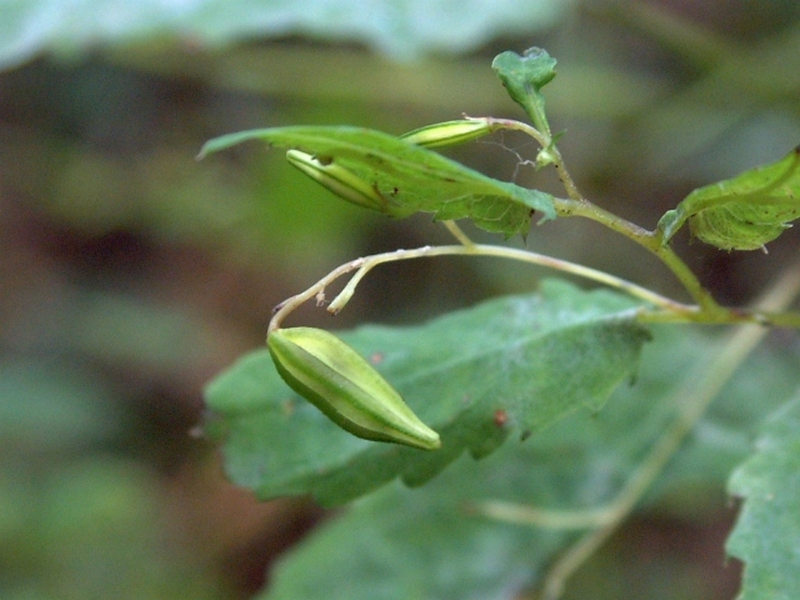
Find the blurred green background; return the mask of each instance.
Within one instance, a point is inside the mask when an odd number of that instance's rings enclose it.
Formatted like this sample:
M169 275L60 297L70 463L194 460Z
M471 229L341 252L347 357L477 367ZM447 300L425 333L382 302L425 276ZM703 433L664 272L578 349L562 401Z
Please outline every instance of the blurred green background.
M594 201L649 228L693 188L779 158L800 141L800 4L791 0L669 0L642 2L527 0L303 2L217 0L124 2L117 0L0 0L0 597L10 600L64 598L245 598L263 586L271 559L320 519L320 510L300 500L259 503L224 482L217 455L200 433L203 385L239 355L262 344L271 307L345 261L363 254L449 240L425 215L397 223L350 207L289 168L281 153L250 145L198 162L194 159L204 140L236 130L290 124L355 124L397 133L464 114L523 117L489 69L495 53L541 45L558 59L558 78L546 89L551 125L566 132L559 145L581 188ZM336 322L319 310L302 311L303 323L341 328L367 321L409 323L493 295L533 289L543 272L489 261L452 259L388 266L372 274ZM528 247L588 264L680 297L680 290L663 268L628 242L589 223L565 220L532 230ZM769 245L769 253L722 253L679 238L678 249L722 302L748 303L800 246L791 233ZM558 192L552 173L536 174L522 163L536 154L527 141L506 133L447 153L488 174ZM625 533L660 560L664 537L685 537L720 546L730 513L702 528L666 523L635 524ZM658 563L691 590L707 585L701 551L689 565L678 549L676 560ZM715 587L720 598L729 597L736 585L729 570ZM651 566L640 575L656 580L664 574ZM477 239L499 241L464 225Z

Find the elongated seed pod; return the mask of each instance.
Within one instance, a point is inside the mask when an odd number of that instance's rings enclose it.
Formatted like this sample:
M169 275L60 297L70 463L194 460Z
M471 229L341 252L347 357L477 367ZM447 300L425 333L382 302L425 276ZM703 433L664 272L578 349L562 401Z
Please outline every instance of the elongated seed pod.
M291 164L335 194L348 201L357 205L379 211L384 213L387 202L377 191L374 187L345 168L333 162L326 164L311 155L298 150L287 150L286 157Z
M419 420L397 392L365 359L334 335L324 330L306 327L273 330L268 337L268 347L279 374L292 389L312 403L333 421L347 431L364 439L402 444L431 451L442 446L439 435Z
M399 137L404 140L420 146L431 148L459 144L481 137L491 132L493 128L489 121L485 119L463 119L434 124L417 129L403 135Z

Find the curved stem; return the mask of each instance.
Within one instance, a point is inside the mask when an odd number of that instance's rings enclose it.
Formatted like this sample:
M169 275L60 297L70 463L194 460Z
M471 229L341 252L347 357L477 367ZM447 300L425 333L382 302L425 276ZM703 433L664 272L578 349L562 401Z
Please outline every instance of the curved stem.
M627 237L653 254L675 275L695 302L704 310L710 312L719 312L721 308L711 295L700 283L696 276L672 249L663 244L660 233L647 230L595 205L583 196L565 165L562 155L550 136L525 123L510 119L496 119L489 117L488 121L504 129L520 131L535 139L546 153L548 161L554 165L569 199L554 198L556 212L561 216L579 216L593 220Z
M268 332L277 329L285 318L299 306L314 297L319 305L323 304L325 288L338 278L353 271L357 271L347 284L326 309L334 315L343 309L354 293L358 284L369 271L381 264L418 258L451 255L462 255L504 258L551 268L615 288L674 315L676 320L693 321L698 308L680 303L626 280L595 269L525 250L490 245L473 244L467 245L427 246L415 249L394 251L360 258L341 265L306 290L284 301L275 308Z
M323 305L325 301L324 292L327 286L342 276L360 267L364 260L360 258L344 264L335 269L306 290L283 301L273 308L272 315L268 328L268 333L280 327L283 319L300 306L312 298L316 298L316 302L318 306Z
M605 525L614 517L613 506L581 510L556 510L495 500L490 500L467 506L470 512L495 520L510 523L528 525L539 528L562 530L579 530L595 528Z
M697 304L705 310L711 312L716 312L720 310L720 306L700 283L696 276L672 249L662 243L660 234L645 229L599 207L584 199L577 200L571 199L555 199L556 212L562 216L579 216L591 219L632 240L659 258L672 272Z

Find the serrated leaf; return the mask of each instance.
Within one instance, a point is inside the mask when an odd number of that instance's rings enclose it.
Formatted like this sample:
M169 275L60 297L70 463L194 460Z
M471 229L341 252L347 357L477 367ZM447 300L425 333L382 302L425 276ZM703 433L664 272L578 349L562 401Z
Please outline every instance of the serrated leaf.
M726 250L750 250L759 249L785 231L793 220L800 218L800 146L777 162L747 171L733 178L694 190L675 209L666 213L659 222L659 228L663 233L666 244L688 219L692 235L707 243Z
M800 538L800 394L774 414L758 441L755 454L732 474L729 484L729 492L745 499L736 525L727 543L727 552L746 562L740 600L795 600L800 590L800 554L797 549Z
M350 126L294 126L245 131L223 136L207 142L200 153L201 157L250 140L260 140L275 146L296 149L315 156L322 161L335 163L356 175L385 200L383 212L394 217L404 217L419 211L432 213L439 219L471 218L476 225L488 231L503 233L507 236L528 233L533 211L540 211L545 219L556 218L552 197L548 194L493 179L432 151L378 131Z
M484 501L500 501L551 509L592 509L605 505L619 490L675 414L676 405L665 403L688 372L700 371L719 349L720 339L708 335L708 330L660 325L643 353L641 369L633 386L619 386L605 410L595 414L577 412L521 444L506 444L491 456L477 463L463 458L426 487L411 491L394 484L356 503L350 510L317 530L277 565L269 590L258 598L265 600L305 600L323 596L328 600L362 600L419 597L432 600L511 599L526 595L520 591L538 585L545 570L577 533L570 531L503 523L481 516L476 510ZM782 363L787 353L760 352L743 365L673 460L647 505L681 489L688 505L682 513L696 519L704 518L696 499L705 487L720 492L732 465L746 454L759 414L785 399L789 387L800 379L796 356ZM607 572L609 589L626 589L626 571ZM754 391L761 401L753 403Z
M408 484L419 485L431 479L467 450L477 457L489 455L511 435L526 437L541 430L581 407L597 412L620 381L633 376L646 332L634 322L630 300L605 291L583 292L567 284L552 282L538 294L493 300L412 328L365 327L340 337L373 362L422 420L441 434L443 449L432 452L360 440L338 429L314 407L291 392L279 378L265 349L246 356L208 386L205 400L215 416L208 424L208 431L224 439L227 470L233 480L256 491L261 498L309 493L325 504L343 503L374 489L399 476Z

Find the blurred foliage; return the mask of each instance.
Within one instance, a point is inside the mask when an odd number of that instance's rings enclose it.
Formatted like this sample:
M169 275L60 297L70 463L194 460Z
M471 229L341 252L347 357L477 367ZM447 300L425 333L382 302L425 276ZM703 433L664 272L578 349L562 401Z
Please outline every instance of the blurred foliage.
M442 2L365 0L343 3L327 0L312 0L302 3L260 2L256 0L191 0L179 2L144 0L133 3L116 0L3 0L0 5L5 18L0 33L0 65L23 60L44 49L64 53L77 52L94 45L134 43L161 37L191 40L195 43L211 46L226 46L241 40L303 34L323 39L358 41L398 58L407 58L433 52L463 52L475 48L494 37L509 33L528 32L554 24L570 9L572 3L559 0L494 0L490 6L480 0L463 1L458 7Z
M730 492L745 499L738 526L728 541L727 551L746 562L741 600L765 597L790 600L800 588L800 574L797 569L797 541L800 536L800 509L797 499L800 494L800 394L772 415L758 440L757 453L746 461L733 475L729 484Z
M244 596L260 588L270 557L297 537L316 513L304 505L258 505L245 493L224 486L204 442L187 435L199 420L201 385L245 351L262 346L269 307L335 264L360 254L447 239L424 218L396 224L346 206L292 170L279 154L252 147L198 164L193 160L205 140L232 130L299 123L364 125L394 134L465 113L520 116L489 69L491 59L499 50L544 46L559 60L559 76L546 96L553 129L568 131L559 144L584 190L600 203L650 227L690 189L781 157L800 139L799 3L720 0L713 2L562 2L350 3L333 19L327 2L292 5L293 20L279 21L275 3L62 1L0 0L0 196L0 594L3 598L126 597L149 598ZM408 322L492 295L531 289L539 273L493 262L442 261L388 268L371 276L336 325L372 320ZM553 223L536 231L534 249L609 270L668 293L675 289L648 257L630 257L629 247L583 223ZM697 245L680 248L722 301L744 303L760 290L799 244L791 234L769 245L770 255L713 252ZM532 150L509 134L452 153L480 171L525 185L551 185L521 165ZM687 574L685 597L711 597L712 593ZM682 562L668 547L657 556L665 571ZM635 564L616 565L621 580L637 571ZM309 311L306 324L330 323L325 316ZM772 343L796 348L796 338L775 337ZM699 451L674 468L703 460ZM644 536L636 527L620 535Z

